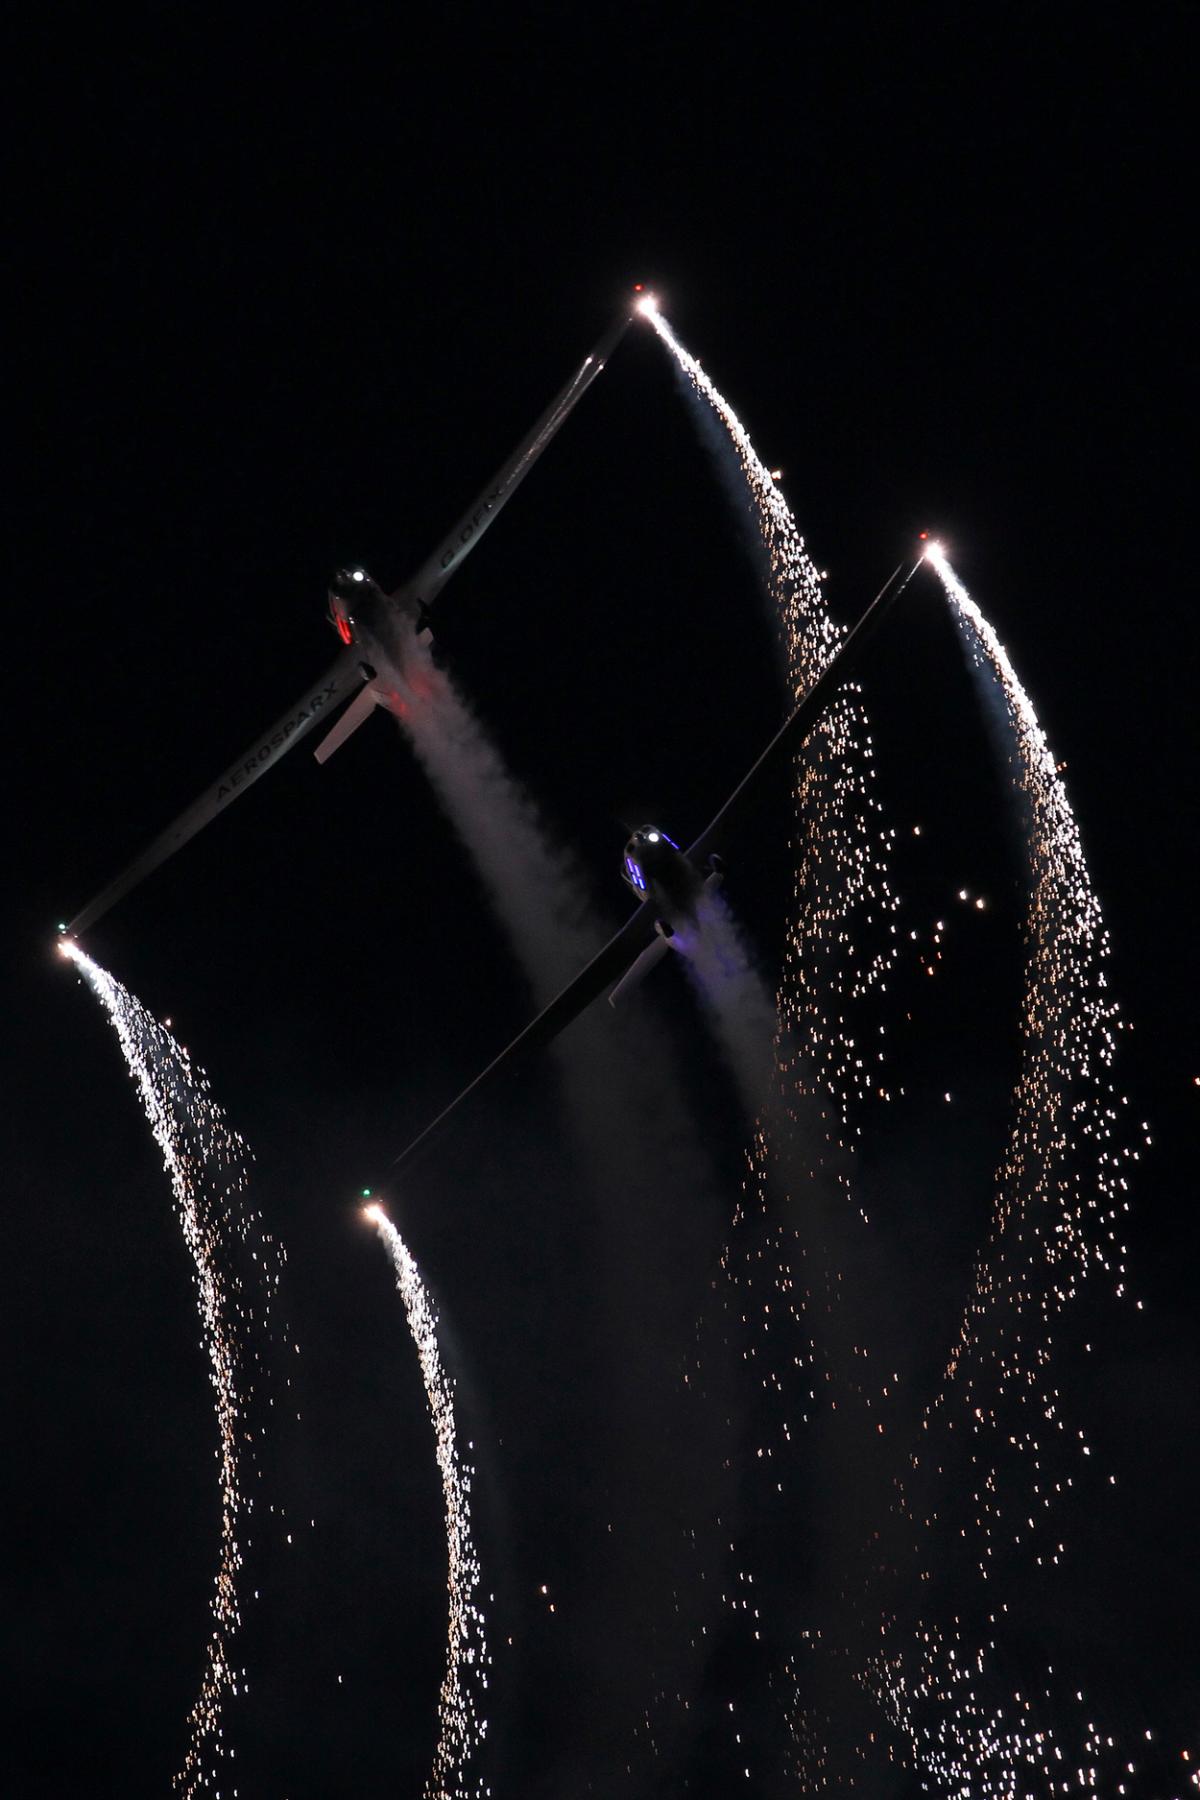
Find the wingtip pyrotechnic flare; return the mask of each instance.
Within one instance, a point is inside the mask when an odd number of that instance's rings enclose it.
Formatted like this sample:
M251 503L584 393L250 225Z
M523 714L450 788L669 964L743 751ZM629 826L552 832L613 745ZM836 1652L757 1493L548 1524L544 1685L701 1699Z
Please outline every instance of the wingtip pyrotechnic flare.
M378 1225L384 1222L385 1216L382 1206L377 1202L372 1200L363 1206L362 1211L363 1217L373 1224Z
M651 291L646 289L642 283L634 284L634 292L633 310L643 316L647 316L658 311L658 301L656 295Z

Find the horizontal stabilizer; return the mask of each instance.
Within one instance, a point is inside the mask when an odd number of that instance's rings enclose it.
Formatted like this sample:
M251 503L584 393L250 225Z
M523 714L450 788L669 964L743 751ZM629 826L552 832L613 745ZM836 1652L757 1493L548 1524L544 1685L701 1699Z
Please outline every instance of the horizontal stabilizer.
M322 764L347 740L370 715L377 705L384 703L373 683L362 688L350 704L342 713L330 731L321 741L314 752L315 759Z
M663 958L671 947L670 940L657 933L653 940L640 954L609 994L609 1005L617 1007Z

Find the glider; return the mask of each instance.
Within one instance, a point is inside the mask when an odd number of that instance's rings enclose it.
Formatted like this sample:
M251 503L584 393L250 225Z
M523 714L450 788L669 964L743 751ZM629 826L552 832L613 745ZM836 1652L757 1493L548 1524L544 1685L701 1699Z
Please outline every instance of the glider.
M839 686L845 681L872 635L922 564L923 557L905 574L900 564L847 635L835 655L696 841L684 852L657 826L647 825L634 832L625 848L621 875L640 902L638 909L588 964L436 1118L395 1158L391 1169L397 1173L430 1147L468 1100L559 1035L608 988L614 1004L668 952L679 925L693 919L702 894L722 880L725 863L717 852L763 792L763 777L801 745Z
M330 618L343 646L335 661L286 713L262 733L215 782L59 932L77 937L215 818L230 803L320 723L332 723L340 707L351 702L315 752L323 763L378 706L391 703L374 665L398 654L403 625L428 632L430 611L450 577L488 529L603 368L640 304L635 299L616 319L493 478L414 575L393 594L385 595L362 569L338 571L329 590Z

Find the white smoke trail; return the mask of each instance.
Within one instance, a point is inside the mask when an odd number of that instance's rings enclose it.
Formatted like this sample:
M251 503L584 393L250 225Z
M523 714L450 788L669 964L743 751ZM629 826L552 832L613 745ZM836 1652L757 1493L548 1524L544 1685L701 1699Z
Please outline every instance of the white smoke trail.
M400 721L442 805L474 859L503 926L531 982L539 1005L551 999L601 943L603 934L584 897L583 884L568 855L553 845L531 799L514 779L471 708L445 672L435 666L426 645L410 631L404 631L401 669L392 671Z
M479 1776L469 1776L466 1767L481 1746L487 1730L485 1701L490 1663L480 1592L480 1564L471 1533L470 1502L472 1470L458 1450L452 1379L443 1370L437 1336L437 1317L417 1266L398 1231L377 1204L366 1209L392 1261L409 1328L416 1347L434 1431L446 1515L448 1619L446 1666L439 1699L439 1738L425 1790L426 1800L480 1800L491 1791Z
M768 1100L774 1065L773 1046L776 1028L775 1007L738 924L721 896L710 890L703 893L694 917L678 922L672 943L682 955L712 1021L719 1044L733 1072L750 1118L755 1119Z
M225 1697L237 1692L239 1673L230 1660L241 1620L237 1581L243 1561L242 1522L252 1503L243 1496L239 1450L245 1451L247 1406L254 1388L244 1377L249 1361L258 1359L247 1343L251 1325L261 1334L285 1259L282 1247L262 1231L258 1215L245 1206L250 1148L230 1127L211 1093L208 1079L171 1035L133 995L70 940L59 943L108 1012L164 1161L186 1243L193 1260L195 1289L216 1414L221 1508L220 1555L211 1604L213 1623L202 1686L189 1718L191 1742L173 1786L188 1800L213 1781L212 1759L225 1756L220 1723ZM238 1276L227 1267L233 1241L254 1246L251 1260L263 1287L256 1314Z

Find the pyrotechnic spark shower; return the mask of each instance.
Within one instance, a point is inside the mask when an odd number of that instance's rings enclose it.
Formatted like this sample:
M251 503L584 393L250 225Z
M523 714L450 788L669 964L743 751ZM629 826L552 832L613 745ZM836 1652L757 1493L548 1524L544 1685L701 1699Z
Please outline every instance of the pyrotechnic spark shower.
M441 1475L446 1518L448 1565L448 1629L446 1666L439 1700L439 1738L425 1792L426 1800L480 1800L492 1791L478 1777L467 1774L467 1764L480 1748L487 1729L485 1700L490 1664L480 1592L481 1567L471 1534L470 1505L472 1470L458 1450L452 1381L443 1370L437 1336L437 1317L416 1263L400 1235L379 1204L364 1209L390 1256L420 1365L435 1435L437 1464Z
M911 1661L894 1618L883 1617L880 1650L860 1677L909 1740L914 1757L951 1794L1020 1800L1034 1768L1053 1795L1126 1794L1137 1767L1116 1737L1093 1723L1081 1692L1049 1669L1025 1671L1020 1690L998 1695L997 1642L1005 1612L1004 1573L1015 1555L1049 1572L1067 1554L1065 1525L1054 1516L1099 1484L1084 1431L1066 1421L1053 1370L1056 1329L1087 1283L1108 1277L1115 1300L1125 1295L1125 1252L1118 1235L1131 1165L1140 1154L1121 1134L1123 1100L1111 1079L1120 1018L1107 986L1108 941L1068 794L1032 704L999 638L935 544L927 555L942 581L974 667L1000 685L1012 734L1014 778L1026 810L1029 858L1021 1066L1013 1098L1013 1125L998 1177L991 1231L945 1372L944 1386L925 1414L919 1451L910 1457L912 1481L944 1477L948 1466L969 1462L975 1536L979 1603L960 1603L949 1626L918 1620ZM918 1521L900 1484L900 1506L916 1532L915 1555L926 1572L939 1560L938 1512Z
M242 1138L230 1128L204 1074L166 1028L112 976L70 940L61 939L59 948L76 966L107 1011L162 1155L187 1247L193 1259L196 1296L216 1415L221 1509L220 1554L211 1603L213 1621L204 1677L189 1719L191 1742L173 1785L188 1800L214 1781L213 1761L227 1754L221 1739L222 1708L227 1696L236 1693L239 1675L230 1658L241 1621L237 1584L244 1553L244 1519L253 1503L242 1491L241 1461L246 1449L246 1412L253 1390L248 1364L261 1360L250 1344L250 1327L261 1336L286 1256L246 1203L252 1154ZM262 1287L257 1311L239 1276L228 1268L233 1240L248 1248Z
M795 911L788 933L784 982L778 995L780 1074L784 1083L812 1085L813 1075L800 1077L800 1058L815 1066L817 1085L837 1107L842 1133L857 1135L850 1116L850 1098L878 1086L877 1057L864 1057L855 1036L849 1010L868 990L883 983L895 959L894 945L874 957L862 954L863 926L895 914L896 902L889 885L890 848L895 833L882 825L882 806L876 797L872 741L856 684L850 683L819 720L797 758ZM695 401L722 424L744 480L767 563L767 584L787 659L790 686L797 704L832 660L846 632L829 616L817 570L777 481L756 453L747 429L696 359L681 345L660 311L648 306L645 316L673 355Z
M820 1625L802 1633L876 1696L923 1774L956 1800L1019 1800L1033 1778L1053 1794L1128 1794L1137 1764L1089 1718L1083 1695L1034 1670L1018 1693L1001 1692L995 1643L1006 1608L997 1584L1001 1540L1037 1567L1052 1568L1063 1558L1066 1526L1047 1527L1087 1480L1050 1465L1049 1453L1067 1451L1088 1471L1085 1434L1067 1429L1049 1372L1053 1327L1089 1278L1108 1274L1117 1295L1124 1293L1124 1253L1116 1232L1135 1148L1117 1143L1122 1102L1109 1077L1120 1019L1106 989L1107 941L1066 793L1031 706L1002 648L935 546L929 555L954 603L975 659L992 667L1006 696L1017 744L1018 779L1031 817L1031 875L1023 1020L1027 1042L1011 1141L1000 1174L991 1242L946 1369L946 1388L926 1413L925 1430L961 1427L936 1450L969 1441L981 1581L992 1629L973 1633L965 1619L920 1618L911 1632L881 1592L879 1549L840 1584L844 1602L858 1580L856 1639L869 1654ZM792 1232L773 1220L780 1174L803 1205L831 1183L853 1201L843 1154L859 1136L863 1100L892 1097L881 1082L882 1045L869 1045L852 1009L871 991L882 992L898 946L869 961L857 948L866 927L883 923L897 937L887 867L895 833L875 824L870 739L860 705L846 694L798 759L798 879L778 1008L779 1115L767 1111L748 1158L749 1174L724 1263L740 1294L750 1362L767 1399L758 1454L785 1486L792 1433L831 1406L863 1446L888 1430L897 1377L882 1371L869 1380L869 1346L837 1329L843 1273L832 1260L800 1270ZM655 311L647 316L675 356L692 390L723 422L754 506L795 684L804 687L832 656L839 635L823 611L817 576L773 477L758 458L739 419ZM904 1592L929 1595L922 1569L936 1568L949 1526L935 1511L920 1530L901 1482L899 1508L914 1537L911 1565L892 1571ZM797 1171L794 1144L801 1093L824 1109L828 1168L819 1154ZM727 1603L763 1625L749 1564L736 1570ZM826 1786L822 1747L813 1741L804 1750L811 1779ZM1015 1431L993 1404L1001 1394L1022 1413ZM933 1461L931 1437L922 1437L920 1461ZM967 1416L947 1417L956 1399ZM788 1340L791 1324L808 1342Z
M846 1152L859 1135L855 1104L879 1089L883 1044L866 1047L855 1012L869 993L882 991L897 957L896 901L888 879L894 832L883 824L870 734L857 687L849 683L820 719L796 759L796 873L782 979L776 998L775 1093L754 1135L742 1197L722 1262L740 1318L732 1323L747 1345L742 1354L763 1396L761 1435L751 1453L768 1482L770 1504L786 1504L795 1440L823 1409L860 1410L875 1426L880 1384L842 1319L846 1287L837 1257L793 1221L810 1213L819 1195L827 1221L844 1212L847 1234L866 1223L852 1193ZM826 610L820 577L776 479L757 455L744 424L695 359L682 347L659 311L647 309L647 317L675 358L693 402L723 427L751 501L794 698L798 701L833 659L844 633ZM726 1601L734 1613L745 1612L754 1574L743 1558ZM749 1613L757 1640L762 1616L756 1601ZM883 951L863 949L883 927Z

